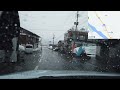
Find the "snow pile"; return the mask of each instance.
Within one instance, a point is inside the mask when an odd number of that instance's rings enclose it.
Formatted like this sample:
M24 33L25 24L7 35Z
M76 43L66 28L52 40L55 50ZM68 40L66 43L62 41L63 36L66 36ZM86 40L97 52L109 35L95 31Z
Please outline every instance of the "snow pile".
M21 45L19 45L19 50L21 51L25 51L25 47Z

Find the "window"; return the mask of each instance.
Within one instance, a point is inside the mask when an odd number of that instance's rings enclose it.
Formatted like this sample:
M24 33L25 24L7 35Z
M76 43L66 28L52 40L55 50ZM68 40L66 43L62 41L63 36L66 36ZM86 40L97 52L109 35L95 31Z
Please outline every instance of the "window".
M18 72L23 73L18 75L23 75L25 71L28 76L35 76L39 75L39 74L44 76L48 75L53 76L57 73L57 75L78 75L78 76L85 73L89 76L95 74L104 75L105 72L106 74L105 75L112 75L113 72L115 76L120 74L120 42L119 38L117 39L110 39L107 37L111 36L119 37L114 35L119 35L119 30L118 33L114 33L116 32L111 33L111 29L109 28L114 28L118 25L111 25L109 19L115 21L116 19L119 24L119 20L120 22L118 15L120 16L120 12L118 11L116 15L116 17L111 17L110 15L113 15L112 10L109 14L107 11L94 13L95 12L89 13L87 12L89 11L22 11L14 12L10 11L7 14L4 10L4 13L0 14L4 19L0 18L0 78L2 77L1 75L4 74L6 76L10 72L14 72L11 74L15 75ZM22 34L18 35L13 35L15 30L17 29L13 27L19 27ZM102 25L101 19L107 23L108 27L108 34L105 29L106 24ZM75 23L76 25L73 23L76 22L76 13L79 13L80 17L78 17L78 23ZM10 27L12 28L4 28L6 27L5 23L12 26ZM7 22L8 19L12 20L13 23ZM96 16L99 15L97 14L102 15L100 19ZM96 37L93 39L88 39L91 37ZM90 14L90 20L87 19ZM29 71L32 73L28 74L27 72ZM95 22L97 23L94 23L94 16L95 18ZM15 19L11 18L15 16ZM90 28L87 30L85 29ZM19 14L19 19L18 17Z

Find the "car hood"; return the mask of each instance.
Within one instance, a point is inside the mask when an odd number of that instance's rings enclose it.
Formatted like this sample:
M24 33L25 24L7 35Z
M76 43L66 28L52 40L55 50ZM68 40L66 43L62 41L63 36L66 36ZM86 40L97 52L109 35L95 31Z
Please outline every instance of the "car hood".
M87 76L85 77L90 76L109 76L114 77L115 76L120 77L120 74L114 73L104 73L100 72L88 71L78 71L64 70L61 71L57 70L59 71L47 70L33 70L31 71L21 72L9 74L10 75L2 75L1 74L0 79L31 79L43 77L49 77L47 76L51 77L49 76L53 77L57 77L68 76Z

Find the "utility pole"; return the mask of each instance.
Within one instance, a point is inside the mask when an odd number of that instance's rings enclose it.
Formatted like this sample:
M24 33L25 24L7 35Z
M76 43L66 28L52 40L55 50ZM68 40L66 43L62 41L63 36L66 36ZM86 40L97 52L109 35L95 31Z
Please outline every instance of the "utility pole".
M79 15L79 11L78 10L76 16L77 16L75 24L76 25L76 29L75 29L77 32L77 27L79 23L78 20Z
M54 44L55 35L53 33L53 46Z
M75 27L76 26L75 31L77 31L77 27L79 23L78 21L78 17L79 17L79 11L78 10L76 15L76 22L74 22ZM74 38L76 39L76 34L75 34L75 37ZM76 33L76 32L75 32Z
M79 11L77 11L77 15L76 26L76 30L77 32L77 27L79 23L78 20L79 15Z

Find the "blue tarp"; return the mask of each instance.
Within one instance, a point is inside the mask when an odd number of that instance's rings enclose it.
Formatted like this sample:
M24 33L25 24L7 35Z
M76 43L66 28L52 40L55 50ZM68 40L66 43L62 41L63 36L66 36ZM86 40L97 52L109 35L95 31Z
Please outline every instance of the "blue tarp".
M85 49L81 47L80 46L76 54L78 56L80 56L82 53L83 51L84 53Z

